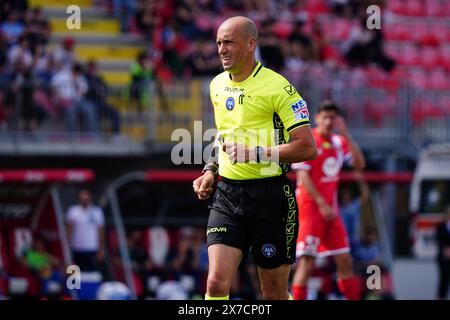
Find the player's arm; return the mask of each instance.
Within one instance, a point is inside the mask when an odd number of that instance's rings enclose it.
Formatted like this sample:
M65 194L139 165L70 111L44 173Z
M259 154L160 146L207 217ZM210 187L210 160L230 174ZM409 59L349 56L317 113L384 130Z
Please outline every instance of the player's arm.
M354 169L358 170L362 170L365 168L366 164L365 158L361 150L357 144L353 139L350 134L345 121L343 117L337 117L335 121L335 127L339 133L341 135L347 140L348 148L352 158L351 165Z
M329 204L327 203L318 190L313 180L310 175L308 170L297 170L297 180L301 181L301 182L309 194L314 200L318 206L321 214L323 215L326 220L331 220L335 218L336 214Z

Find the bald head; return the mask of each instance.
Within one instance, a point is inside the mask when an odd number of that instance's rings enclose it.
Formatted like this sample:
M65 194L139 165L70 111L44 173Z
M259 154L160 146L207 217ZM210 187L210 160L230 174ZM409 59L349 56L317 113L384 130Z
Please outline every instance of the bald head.
M240 16L236 16L230 18L225 21L220 25L219 30L225 28L230 29L234 31L237 31L239 35L240 35L246 39L258 39L258 32L255 23L250 19L246 17Z
M240 81L248 76L252 71L256 64L255 57L255 53L257 45L257 37L258 35L256 27L253 21L245 17L237 16L228 19L222 23L217 31L217 35L216 42L218 47L218 51L222 64L223 69L231 73L232 75L233 81Z

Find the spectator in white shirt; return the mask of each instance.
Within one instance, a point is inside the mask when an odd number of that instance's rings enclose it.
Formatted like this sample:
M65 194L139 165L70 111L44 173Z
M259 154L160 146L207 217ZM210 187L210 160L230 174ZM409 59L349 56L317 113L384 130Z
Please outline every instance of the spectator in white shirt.
M86 80L82 73L82 67L78 64L74 64L71 69L63 68L52 77L51 84L56 105L57 105L63 108L69 132L74 132L76 127L77 119L77 113L80 112L85 118L87 128L89 132L96 132L98 129L98 116L94 105L85 98L85 96L88 90L88 85Z
M80 267L81 271L99 271L99 265L104 259L104 218L103 211L97 206L92 203L92 196L89 190L83 188L79 193L79 204L70 207L67 213L67 232L73 256L74 263Z
M33 60L32 54L30 50L29 43L28 39L22 34L19 38L17 43L8 50L8 61L10 65L15 69L19 64L27 68L31 67Z
M58 70L68 68L66 69L70 69L74 63L74 53L75 39L71 37L66 37L61 44L61 46L56 49L53 53L53 57L56 67Z

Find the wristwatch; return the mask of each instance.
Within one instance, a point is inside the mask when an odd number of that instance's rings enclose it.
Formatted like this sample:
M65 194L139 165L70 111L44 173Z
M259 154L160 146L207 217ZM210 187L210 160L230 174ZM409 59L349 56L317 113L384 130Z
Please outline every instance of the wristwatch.
M210 162L205 165L202 171L202 173L204 173L209 170L213 172L216 177L218 174L219 167L216 163Z
M265 152L263 147L259 146L257 146L256 145L254 153L255 151L256 162L258 163L262 162L261 161L264 157Z

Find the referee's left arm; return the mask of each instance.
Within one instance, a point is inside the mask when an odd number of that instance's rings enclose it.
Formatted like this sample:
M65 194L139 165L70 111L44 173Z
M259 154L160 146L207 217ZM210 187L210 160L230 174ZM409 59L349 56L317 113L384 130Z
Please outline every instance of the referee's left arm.
M268 149L268 154L266 155L270 158L273 158L274 154L278 152L278 158L279 162L293 163L306 161L315 159L317 154L316 144L309 125L305 125L294 129L289 133L290 140L289 143L284 144Z

